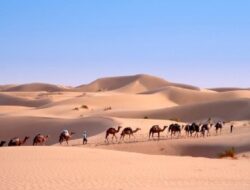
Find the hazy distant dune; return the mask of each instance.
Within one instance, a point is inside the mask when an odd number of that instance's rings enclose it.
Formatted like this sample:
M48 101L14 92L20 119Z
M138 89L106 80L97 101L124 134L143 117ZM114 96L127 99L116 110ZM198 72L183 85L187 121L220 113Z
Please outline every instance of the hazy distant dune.
M126 76L117 77L114 77L102 78L95 81L87 85L82 85L75 88L78 90L89 92L106 91L108 91L115 90L120 92L129 93L139 93L160 88L167 86L176 86L181 88L199 90L199 88L194 86L182 84L174 83L172 83L160 78L148 75L142 74L138 75Z
M246 90L250 90L250 88L239 88L233 87L229 88L230 87L226 88L211 88L210 90L216 91L219 92L233 91Z
M116 90L132 84L136 82L138 82L145 88L143 89L148 89L157 88L168 84L168 82L160 78L142 74L138 75L128 76L114 77L110 77L98 79L95 81L87 85L82 85L77 87L76 89L83 91L92 91L90 92L105 91Z
M13 92L16 91L29 92L42 91L55 92L68 90L70 89L62 86L61 86L49 84L41 83L32 83L28 84L18 85L17 86L6 88L8 89L3 89L3 91Z
M0 91L4 91L9 89L10 88L17 86L15 85L10 84L6 85L0 85Z

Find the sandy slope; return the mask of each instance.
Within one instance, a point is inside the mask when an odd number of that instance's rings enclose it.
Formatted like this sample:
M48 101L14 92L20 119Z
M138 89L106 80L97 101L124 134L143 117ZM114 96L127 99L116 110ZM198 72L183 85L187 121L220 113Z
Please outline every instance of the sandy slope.
M17 85L11 84L7 84L9 85L0 85L0 91L4 91L8 89L9 88L16 86Z
M8 190L31 189L50 190L57 189L79 190L86 189L97 190L101 189L105 190L116 189L130 190L131 189L155 189L159 190L168 189L237 189L246 190L250 188L250 163L248 159L244 159L240 161L230 160L216 160L201 158L179 157L154 156L104 150L54 147L24 147L20 148L4 148L0 150L1 171L3 175L0 176L0 186Z
M49 145L57 143L59 138L59 135L63 129L67 129L76 133L72 139L81 138L82 133L84 130L88 131L89 136L95 135L103 132L111 126L115 126L116 122L109 118L90 118L68 119L57 118L35 117L0 117L0 140L4 140L7 141L12 138L17 136L23 138L26 136L32 137L28 140L27 145L31 145L34 136L39 133L47 135L47 133L50 137L47 143Z
M34 100L22 98L10 95L2 94L0 94L0 105L7 106L5 105L18 106L35 107L37 107L51 103L50 99L45 98L47 99Z
M250 143L249 139L250 133L250 121L231 122L226 124L225 125L220 135L216 135L215 128L210 128L210 136L205 138L200 137L198 138L187 138L185 132L186 131L182 131L181 136L171 138L170 134L167 130L162 133L159 141L157 140L156 135L154 139L149 140L148 134L149 130L153 125L158 124L162 129L165 125L169 126L174 121L162 120L143 119L139 119L123 118L125 119L117 118L113 118L116 123L124 127L130 127L134 129L139 128L142 129L135 134L135 138L131 137L131 140L127 136L124 141L119 141L120 135L117 135L118 139L117 143L114 139L113 144L109 137L110 143L108 144L104 142L105 137L105 133L100 133L90 138L88 147L103 149L107 149L131 152L137 152L146 154L161 155L175 155L201 157L218 158L218 154L232 147L234 147L236 151L236 154L245 154L249 156L250 148ZM82 146L82 141L77 139L71 142L76 146ZM230 126L232 123L234 125L234 129L232 135L230 132Z
M160 94L175 103L179 105L195 104L200 103L206 102L221 101L237 99L242 98L250 98L250 91L248 90L243 90L224 92L218 93L218 92L206 90L199 90L185 89L177 87L169 86L171 87L165 87L142 93L143 94Z
M187 122L207 120L207 118L214 118L214 120L223 120L227 121L236 120L246 120L250 119L250 98L244 99L237 99L226 101L217 101L205 103L194 104L188 105L184 105L173 107L168 108L151 110L141 111L112 111L104 114L108 116L131 118L143 118L146 116L150 118L157 119L173 119L177 118L178 120Z

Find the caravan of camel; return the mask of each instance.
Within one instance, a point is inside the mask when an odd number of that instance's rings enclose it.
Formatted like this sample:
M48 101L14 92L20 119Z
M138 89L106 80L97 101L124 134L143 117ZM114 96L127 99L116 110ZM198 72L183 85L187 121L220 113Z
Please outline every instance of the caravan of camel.
M195 123L184 125L182 125L182 126L177 123L169 125L170 126L165 126L162 128L158 125L154 125L150 128L149 133L149 140L154 138L154 134L157 134L158 140L160 139L160 133L163 133L166 129L168 134L170 134L171 139L172 138L174 137L179 138L182 130L185 130L186 137L196 137L203 136L201 137L209 136L210 134L210 130L213 126L215 127L216 135L217 135L219 131L221 135L221 133L223 125L226 122L217 122L215 125L211 124L201 124L199 125ZM111 140L113 143L114 137L118 142L118 137L115 135L119 133L122 127L120 126L119 125L117 129L113 128L109 128L106 132L105 140L108 144L109 142L109 136L111 136ZM137 132L142 129L136 128L134 131L131 127L127 127L122 130L122 131L120 135L120 142L124 141L124 136L128 136L130 140L131 135L135 140L134 132L135 133Z
M154 136L156 133L158 141L160 138L160 134L167 130L167 136L170 135L170 138L179 138L181 135L181 131L185 131L185 137L205 137L210 135L210 131L214 125L214 127L216 132L216 136L219 132L221 134L222 129L225 122L217 122L215 125L210 123L206 124L198 124L194 123L185 125L181 125L177 123L172 124L168 126L164 126L162 129L159 125L154 125L150 128L148 137L150 141L150 139L154 139ZM120 137L119 142L124 142L125 135L126 137L127 135L130 141L131 135L135 141L135 136L133 135L142 129L138 128L137 128L133 130L131 127L128 127L124 128L121 132L122 127L118 125L117 129L113 127L110 128L106 130L105 140L106 144L110 142L110 136L113 143L114 139L118 142L118 139L117 134L121 131ZM33 146L38 145L45 145L50 135L46 135L38 134L34 137L33 142ZM30 137L26 136L23 140L18 137L14 137L9 141L8 146L20 146L25 144ZM67 132L64 131L60 133L59 138L59 143L61 144L65 141L67 145L72 136L76 133L72 132ZM0 147L4 146L6 143L6 141L0 141ZM231 129L232 131L232 127L231 125Z

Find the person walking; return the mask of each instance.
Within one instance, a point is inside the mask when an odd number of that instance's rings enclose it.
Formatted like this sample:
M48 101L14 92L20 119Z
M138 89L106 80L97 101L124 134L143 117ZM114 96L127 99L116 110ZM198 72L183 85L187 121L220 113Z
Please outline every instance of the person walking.
M83 145L87 144L87 132L85 130L83 133Z
M230 133L234 132L233 131L233 127L235 126L231 125L230 128Z

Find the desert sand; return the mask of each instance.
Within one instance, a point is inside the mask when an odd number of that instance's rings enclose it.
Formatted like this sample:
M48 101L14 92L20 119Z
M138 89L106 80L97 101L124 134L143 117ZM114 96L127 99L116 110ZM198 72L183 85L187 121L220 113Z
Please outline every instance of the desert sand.
M23 147L9 147L5 146L0 148L0 156L1 170L4 175L0 175L0 187L7 189L160 189L250 189L250 90L233 87L227 88L203 89L191 85L174 83L157 77L146 75L136 75L132 76L113 77L98 79L90 84L73 87L40 83L0 85L0 140L8 141L15 136L22 139L26 136L31 137ZM225 121L221 134L216 134L214 127L210 129L210 136L204 138L187 137L183 129L179 137L175 136L171 138L167 130L162 133L160 139L148 139L148 133L151 125L158 125L162 128L178 122L181 126L194 122L201 124L207 122L210 117L212 122ZM111 127L119 127L141 128L132 138L107 144L105 140L105 131ZM68 144L58 145L59 133L64 129L75 132ZM34 136L39 133L50 136L45 146L31 147ZM219 159L217 155L232 147L236 148L235 158ZM82 134L85 129L88 134L88 145L82 145ZM233 133L230 133L230 125L234 125ZM116 137L121 137L119 132Z

